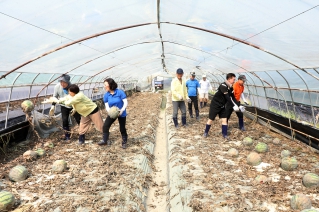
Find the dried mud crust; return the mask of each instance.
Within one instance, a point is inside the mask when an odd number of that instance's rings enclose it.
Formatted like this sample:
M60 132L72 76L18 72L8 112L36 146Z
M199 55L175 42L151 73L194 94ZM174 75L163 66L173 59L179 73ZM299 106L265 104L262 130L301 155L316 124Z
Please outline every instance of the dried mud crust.
M290 201L291 195L298 193L302 193L310 197L314 208L319 208L318 199L318 189L307 189L302 184L302 178L304 174L310 172L319 173L319 159L318 154L305 145L299 142L291 140L266 128L266 127L252 122L252 120L245 118L246 133L238 130L238 119L235 113L233 113L230 121L230 135L231 141L225 141L221 135L221 123L219 119L215 120L206 139L202 137L208 117L209 106L200 110L200 122L187 116L188 128L181 127L176 131L171 120L172 109L171 105L167 110L168 127L170 131L169 143L175 147L171 149L169 159L172 167L182 167L182 173L180 182L186 182L179 186L179 194L171 194L171 204L174 198L181 198L175 202L179 201L186 205L184 211L293 211L290 207ZM259 142L264 142L268 144L269 151L265 153L261 153L262 162L271 165L263 168L263 173L259 168L250 166L246 162L247 155L254 150L255 145ZM285 171L280 168L281 151L285 149L290 150L293 157L296 157L299 163L298 168L294 171ZM249 135L254 141L254 145L250 148L245 147L241 141ZM228 156L227 151L231 148L235 148L239 151L239 155L236 159ZM257 183L253 180L259 175L264 175L269 178L267 183ZM281 138L281 145L275 145L272 142L274 138ZM187 195L182 195L188 192L192 193L187 200Z
M155 141L155 131L158 121L158 115L161 98L161 94L141 93L134 93L128 100L127 132L129 136L128 143L128 147L125 151L121 147L121 136L119 130L119 126L117 120L111 128L110 139L112 143L111 147L104 146L100 147L95 143L102 139L102 134L93 128L86 135L87 144L81 146L77 145L77 132L73 128L72 141L69 143L60 142L61 132L53 134L43 142L55 144L53 148L40 142L28 141L30 142L23 142L9 149L7 156L3 160L0 169L1 176L0 187L13 193L20 204L19 208L28 207L27 211L47 212L50 211L113 211L117 210L128 211L145 211L143 203L143 196L139 196L136 191L144 192L152 181L151 177L147 174L134 162L138 156L146 156L150 167L152 167L152 162L154 157L151 152L143 148L147 144ZM29 171L29 177L24 181L17 183L10 182L8 178L9 170L17 164L21 164L27 167ZM25 151L29 149L35 150L40 147L47 151L47 155L34 161L25 161L22 156ZM61 174L52 173L51 169L54 160L64 159L68 165L68 170ZM107 114L103 112L103 119Z

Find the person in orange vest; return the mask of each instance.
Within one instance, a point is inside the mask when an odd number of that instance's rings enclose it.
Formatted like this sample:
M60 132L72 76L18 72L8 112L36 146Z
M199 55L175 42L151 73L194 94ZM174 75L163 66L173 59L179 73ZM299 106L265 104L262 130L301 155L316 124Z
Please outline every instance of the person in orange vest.
M234 83L233 88L234 96L237 102L240 102L241 97L244 102L246 106L248 104L243 93L244 91L244 84L246 81L247 80L245 75L239 75L238 80L238 81ZM240 110L235 112L238 118L239 122L239 129L243 131L245 131L244 124L243 116L243 112L244 111ZM233 105L227 105L226 103L227 119L227 123L230 118L233 111Z

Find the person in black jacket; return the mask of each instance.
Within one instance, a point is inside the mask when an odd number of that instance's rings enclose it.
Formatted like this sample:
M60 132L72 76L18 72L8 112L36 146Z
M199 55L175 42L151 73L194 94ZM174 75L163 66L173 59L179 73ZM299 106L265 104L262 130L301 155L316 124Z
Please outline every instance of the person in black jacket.
M219 115L219 117L222 121L222 134L225 139L229 139L227 133L228 126L227 121L227 113L225 107L226 103L233 105L233 109L236 111L239 111L239 105L240 103L235 99L232 86L235 82L236 78L235 74L229 72L226 76L226 81L220 84L220 85L218 89L211 102L210 107L209 114L209 118L207 122L205 131L203 136L206 138L208 135L209 130L211 126L217 115Z

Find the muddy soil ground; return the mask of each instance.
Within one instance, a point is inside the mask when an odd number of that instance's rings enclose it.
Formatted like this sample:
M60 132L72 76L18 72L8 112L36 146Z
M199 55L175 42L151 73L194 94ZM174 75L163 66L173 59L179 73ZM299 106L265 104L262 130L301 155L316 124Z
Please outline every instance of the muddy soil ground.
M211 128L207 139L202 137L208 117L209 106L200 110L200 121L187 117L189 125L187 128L174 129L171 119L172 111L171 105L167 110L168 129L169 127L171 136L169 142L171 146L170 155L170 161L174 161L171 167L176 167L180 166L183 171L180 182L185 182L178 185L180 191L176 194L171 193L171 204L176 197L175 206L183 205L185 211L270 211L274 212L281 211L292 211L290 204L291 195L299 193L306 194L312 201L313 208L319 208L318 199L319 201L318 189L313 189L305 188L302 184L302 178L307 172L319 173L319 160L318 153L301 143L287 138L270 130L265 127L245 117L245 122L247 131L243 132L238 129L238 120L236 114L233 112L230 122L230 141L225 141L221 135L221 122L217 118ZM261 154L263 164L256 167L249 166L246 161L247 155L254 150L255 145L259 142L264 142L268 144L269 152ZM299 163L298 168L294 171L285 171L280 168L281 156L281 151L286 149L290 150L293 157L296 157ZM245 147L242 143L243 139L248 136L254 139L254 145L250 148ZM236 159L228 156L227 151L231 148L235 148L239 151L239 155ZM268 182L263 183L259 183L254 180L259 175L264 175L268 178ZM280 138L282 144L276 145L272 142L274 138ZM187 195L182 195L184 191L184 194L191 193L190 198L187 199Z
M1 161L0 171L1 175L0 185L1 189L12 192L18 201L17 207L19 211L55 212L88 211L145 211L143 203L145 196L140 196L136 193L143 193L152 181L150 175L144 173L139 166L137 157L146 156L149 160L149 165L152 166L153 155L143 147L151 142L155 141L155 133L161 100L161 94L141 93L136 93L128 98L129 104L128 108L127 127L129 137L128 142L128 147L125 151L121 147L121 138L117 121L111 128L110 140L113 142L111 147L104 146L100 147L96 143L102 139L102 134L93 128L86 135L86 144L81 146L77 145L77 131L73 128L72 140L69 144L61 141L61 132L55 133L42 142L31 140L20 143L8 149L8 154ZM19 164L24 165L30 171L27 179L21 182L14 183L9 180L8 175L10 169ZM35 150L43 147L47 153L45 157L32 161L24 161L22 154L29 149ZM68 170L61 174L52 173L51 169L53 161L64 158L68 165ZM44 143L54 143L53 149ZM103 119L107 114L103 112Z

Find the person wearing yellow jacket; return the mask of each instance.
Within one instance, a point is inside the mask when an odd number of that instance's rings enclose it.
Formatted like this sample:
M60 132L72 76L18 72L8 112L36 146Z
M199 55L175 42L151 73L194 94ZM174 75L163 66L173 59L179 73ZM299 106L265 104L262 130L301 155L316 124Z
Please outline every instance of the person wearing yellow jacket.
M180 109L182 113L182 125L186 127L186 109L185 100L188 100L187 95L186 81L183 78L184 71L180 68L176 70L176 78L173 79L171 83L172 100L173 110L173 121L176 128L178 128L178 109Z
M78 86L74 84L73 84L68 87L69 92L69 96L66 97L59 100L58 103L73 107L73 111L70 113L75 113L75 111L81 115L81 119L79 129L79 144L84 144L85 140L85 134L89 129L92 121L98 131L103 132L103 122L100 112L99 114L99 109L95 103L81 92L80 91Z

